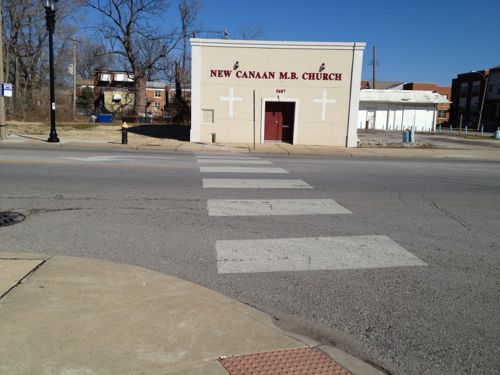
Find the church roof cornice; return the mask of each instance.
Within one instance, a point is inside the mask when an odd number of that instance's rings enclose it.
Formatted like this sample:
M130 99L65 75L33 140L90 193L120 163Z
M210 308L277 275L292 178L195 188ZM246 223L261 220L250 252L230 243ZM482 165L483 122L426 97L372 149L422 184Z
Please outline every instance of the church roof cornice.
M279 49L313 49L336 50L364 50L366 43L362 42L313 42L291 41L274 41L252 40L211 39L192 38L191 37L190 42L192 46L241 48L256 48Z

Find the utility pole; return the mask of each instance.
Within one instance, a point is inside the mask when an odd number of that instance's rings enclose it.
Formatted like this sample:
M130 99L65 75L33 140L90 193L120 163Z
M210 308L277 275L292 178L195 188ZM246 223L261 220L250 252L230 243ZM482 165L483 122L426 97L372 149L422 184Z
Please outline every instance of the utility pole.
M377 63L376 56L376 48L377 47L373 46L373 78L372 89L376 89L376 67Z
M5 103L3 93L0 96L0 140L3 140L7 138L6 120L5 113ZM0 83L3 84L4 82L4 74L3 51L3 34L2 29L3 31L2 19L3 15L2 14L2 8L0 5Z
M479 72L477 72L483 79L485 82L483 93L480 110L479 113L479 117L478 121L477 130L479 130L481 126L481 123L484 105L486 95L487 91L488 82L489 76L489 71L490 70L486 69L483 74Z
M76 63L77 65L76 56L76 40L73 40L73 121L76 121L76 74L77 70Z

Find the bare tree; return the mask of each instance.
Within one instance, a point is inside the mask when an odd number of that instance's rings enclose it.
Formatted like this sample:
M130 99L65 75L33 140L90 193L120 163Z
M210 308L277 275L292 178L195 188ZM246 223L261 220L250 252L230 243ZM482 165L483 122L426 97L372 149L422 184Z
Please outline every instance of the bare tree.
M137 48L140 65L145 77L149 81L157 78L158 73L163 71L162 60L166 57L169 52L165 42L164 38L160 37L155 37L157 38L143 39L138 42ZM172 35L169 39L173 39Z
M3 24L4 30L4 40L6 48L5 50L6 54L5 61L5 77L8 82L14 82L15 77L11 77L11 67L18 57L20 52L19 49L19 41L24 22L23 22L25 15L29 10L29 4L26 2L13 2L3 0L2 4L4 20Z
M4 43L6 48L5 65L6 79L14 84L14 97L11 103L15 103L17 113L24 116L24 110L38 114L38 111L33 111L34 106L40 102L42 87L47 77L47 34L44 9L40 0L2 0L4 20ZM68 27L65 21L69 13L69 0L62 0L58 2L57 15L57 23L55 39L55 54L61 67L67 64L64 60L66 55L64 52L65 44L64 40L74 32L74 28ZM57 75L59 79L62 75Z
M178 41L173 32L165 33L158 29L151 27L153 17L164 18L166 9L168 5L168 0L81 0L84 5L97 11L101 16L101 22L96 26L98 31L109 43L110 52L126 58L135 76L135 87L136 93L135 110L137 114L145 112L145 101L146 97L145 90L146 71L150 69L174 48Z
M174 74L175 78L176 96L177 100L182 100L182 86L189 81L189 73L190 69L189 56L187 45L189 35L193 34L201 30L197 22L197 18L201 9L201 5L199 0L179 0L179 13L181 25L181 33L183 42L181 60L175 62L175 69Z
M102 69L113 64L112 57L109 53L107 53L103 45L99 44L87 39L80 39L77 50L77 74L83 79L92 79L96 70Z
M252 21L245 24L239 27L238 32L238 39L249 40L263 39L265 32L265 27L260 22L256 21Z
M40 18L42 11L41 4L35 3L31 0L22 0L18 1L4 1L2 5L4 8L3 14L5 15L4 30L4 36L6 48L6 79L15 84L15 98L19 98L19 91L22 85L31 87L37 70L36 64L41 62L42 47L45 39L45 33Z
M187 40L189 35L197 31L196 24L197 19L201 6L199 0L180 0L179 5L179 12L181 23L181 31L183 40L182 59L182 68L184 71L187 67Z

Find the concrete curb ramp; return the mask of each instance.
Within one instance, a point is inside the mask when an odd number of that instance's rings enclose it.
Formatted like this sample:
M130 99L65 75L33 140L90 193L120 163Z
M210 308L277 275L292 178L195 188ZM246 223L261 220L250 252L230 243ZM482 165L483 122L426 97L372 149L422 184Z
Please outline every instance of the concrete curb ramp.
M314 346L319 344L287 333L276 327L268 315L200 286L163 274L132 266L91 259L64 257L51 257L29 254L0 253L0 339L0 374L228 374L217 359L222 357ZM355 374L383 374L371 366L334 348L317 347Z

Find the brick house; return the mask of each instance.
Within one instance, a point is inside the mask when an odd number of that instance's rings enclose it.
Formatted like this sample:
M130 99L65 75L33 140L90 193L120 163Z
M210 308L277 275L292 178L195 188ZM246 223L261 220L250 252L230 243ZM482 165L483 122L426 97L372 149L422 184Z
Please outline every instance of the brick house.
M166 83L147 81L146 84L146 97L149 104L147 108L147 112L152 114L154 118L155 117L163 117L167 109L168 96L167 87Z

